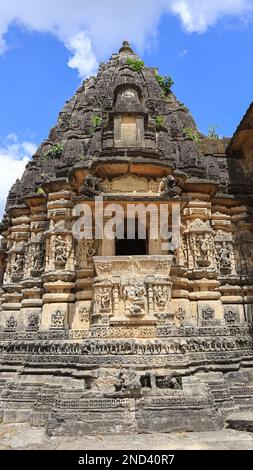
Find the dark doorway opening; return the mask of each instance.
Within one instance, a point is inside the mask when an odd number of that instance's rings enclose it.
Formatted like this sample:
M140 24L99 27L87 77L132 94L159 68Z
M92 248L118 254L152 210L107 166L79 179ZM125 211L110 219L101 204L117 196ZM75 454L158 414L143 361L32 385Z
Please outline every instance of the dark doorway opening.
M145 239L133 239L131 240L125 239L117 240L116 238L115 249L115 255L117 256L146 255L147 251L146 246L147 244Z
M138 238L138 224L136 220L135 225L135 238L133 239L128 239L127 236L127 229L126 231L127 224L125 219L125 223L124 226L125 230L124 239L115 239L115 255L118 256L128 256L147 255L148 253L148 237L146 232L146 238Z

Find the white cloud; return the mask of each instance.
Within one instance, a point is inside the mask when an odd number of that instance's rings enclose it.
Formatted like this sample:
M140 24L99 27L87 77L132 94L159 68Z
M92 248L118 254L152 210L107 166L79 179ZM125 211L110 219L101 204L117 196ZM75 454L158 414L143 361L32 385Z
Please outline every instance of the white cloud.
M197 32L201 33L206 31L208 27L216 23L222 16L243 16L253 12L253 0L176 0L172 2L172 11L179 16L185 28L189 32Z
M80 77L85 77L91 73L95 72L98 67L98 63L94 53L93 54L91 42L84 32L80 32L69 40L66 44L69 50L73 51L73 57L69 59L68 64L71 68L78 69Z
M202 32L224 15L244 15L252 10L253 0L128 0L124 1L114 0L45 0L41 1L29 0L0 0L0 50L2 54L6 49L6 33L10 25L14 23L19 24L29 30L52 33L65 44L72 55L68 63L70 67L77 68L80 75L84 77L94 72L97 66L97 60L103 60L112 51L117 50L122 40L128 39L141 51L149 47L156 38L159 21L163 14L168 13L176 14L180 19L185 29L190 32Z
M31 157L36 151L36 146L32 142L26 141L19 142L17 135L12 133L8 135L6 139L0 144L0 219L2 217L7 196L10 189L12 185L17 179L21 177L26 165Z

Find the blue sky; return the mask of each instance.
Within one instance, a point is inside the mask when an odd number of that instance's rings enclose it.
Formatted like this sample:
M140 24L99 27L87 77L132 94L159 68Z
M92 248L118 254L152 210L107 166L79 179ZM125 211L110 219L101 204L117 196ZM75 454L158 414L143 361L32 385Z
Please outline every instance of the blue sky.
M90 0L57 0L51 1L17 0L0 0L0 209L1 215L8 188L22 172L25 165L37 146L47 135L65 101L74 94L82 79L96 71L98 61L107 61L111 53L117 51L123 39L128 39L147 65L158 67L161 74L173 76L175 84L173 90L176 95L190 110L200 130L206 134L210 125L217 125L220 136L231 136L253 98L252 86L253 4L253 0L143 0L126 2L94 0L91 7ZM128 8L124 9L127 2Z

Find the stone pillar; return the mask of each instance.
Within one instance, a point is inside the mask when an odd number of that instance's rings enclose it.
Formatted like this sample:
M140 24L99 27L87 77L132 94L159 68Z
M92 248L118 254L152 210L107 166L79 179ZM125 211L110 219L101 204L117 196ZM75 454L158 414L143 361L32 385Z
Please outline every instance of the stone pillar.
M69 328L73 320L75 296L72 292L75 286L75 264L74 245L72 233L72 193L67 189L56 192L52 192L48 195L47 214L49 222L49 228L45 235L46 237L46 269L43 278L44 283L43 308L42 314L41 329L47 329L54 328L60 324L57 317L63 316L62 327Z
M0 322L1 328L14 331L23 327L20 315L22 296L22 286L21 282L23 279L26 267L27 255L27 244L30 234L30 210L25 206L16 206L11 209L12 224L8 232L7 241L7 251L8 255L6 261L6 269L3 281L3 288L2 309Z

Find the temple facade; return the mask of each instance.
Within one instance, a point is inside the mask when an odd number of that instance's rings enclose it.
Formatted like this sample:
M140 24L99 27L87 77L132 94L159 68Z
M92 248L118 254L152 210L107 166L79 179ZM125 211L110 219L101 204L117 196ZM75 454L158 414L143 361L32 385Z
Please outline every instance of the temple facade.
M5 215L1 224L0 269L0 421L27 421L36 426L46 426L48 434L112 432L168 432L174 430L205 430L222 429L230 412L253 407L253 162L253 107L249 108L232 139L219 139L214 132L207 137L200 133L188 110L172 93L170 80L159 76L155 68L146 67L125 40L118 54L113 54L108 63L100 65L97 75L85 81L60 112L57 123L28 164L22 178L13 185L8 196ZM97 232L106 228L116 235L109 237ZM117 209L122 217L119 225L114 217ZM134 229L133 237L128 237L128 226ZM165 221L171 235L165 236Z

